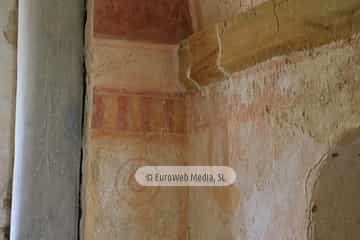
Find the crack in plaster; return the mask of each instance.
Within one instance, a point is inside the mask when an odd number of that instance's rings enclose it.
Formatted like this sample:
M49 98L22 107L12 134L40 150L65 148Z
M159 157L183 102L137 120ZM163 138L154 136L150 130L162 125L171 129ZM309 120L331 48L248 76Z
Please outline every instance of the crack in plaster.
M223 48L222 44L222 40L221 35L222 35L224 31L224 27L220 27L220 25L217 25L216 28L216 32L218 48L218 54L216 64L219 71L225 76L226 80L230 79L231 75L230 73L226 71L226 70L222 65ZM226 23L226 21L224 24L225 27Z
M314 188L318 181L321 170L324 166L329 155L329 153L325 153L320 159L320 160L315 163L307 172L305 180L305 184L304 189L306 204L307 208L306 209L306 217L305 221L306 225L306 236L308 240L313 239L313 229L312 208L313 204L311 201L311 197L313 193Z

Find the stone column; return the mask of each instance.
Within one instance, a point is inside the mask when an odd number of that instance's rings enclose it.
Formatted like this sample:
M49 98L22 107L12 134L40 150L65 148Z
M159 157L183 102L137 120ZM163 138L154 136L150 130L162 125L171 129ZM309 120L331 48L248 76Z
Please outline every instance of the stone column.
M83 28L84 0L19 0L18 71L17 101L16 108L15 153L13 193L10 240L68 240L77 239L78 229L79 187L81 155L81 125L83 100Z

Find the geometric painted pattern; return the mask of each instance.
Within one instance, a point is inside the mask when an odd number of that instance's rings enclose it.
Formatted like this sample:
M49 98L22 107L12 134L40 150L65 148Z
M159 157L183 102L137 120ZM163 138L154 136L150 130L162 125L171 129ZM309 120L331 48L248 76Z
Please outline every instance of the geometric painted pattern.
M111 136L134 135L144 134L151 135L181 135L185 134L186 128L186 117L185 98L183 94L152 93L130 92L106 88L101 88L95 87L93 94L92 116L91 127L92 131L95 136Z

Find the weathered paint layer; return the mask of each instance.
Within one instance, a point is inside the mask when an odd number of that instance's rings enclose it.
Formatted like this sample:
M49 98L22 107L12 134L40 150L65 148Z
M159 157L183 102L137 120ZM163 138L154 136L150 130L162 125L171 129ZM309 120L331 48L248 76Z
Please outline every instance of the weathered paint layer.
M189 5L187 0L153 0L149 1L139 0L96 0L94 6L94 32L96 37L109 37L123 40L146 41L157 43L170 44L176 44L187 37L192 33L192 25Z
M322 199L324 210L319 210L320 216L313 219L316 223L322 222L317 236L327 236L324 229L333 223L329 211L322 214L329 202L338 203L336 213L340 214L342 219L349 219L350 232L356 232L356 213L349 215L349 209L345 209L341 215L341 207L344 202L351 202L351 199L337 199L338 194L326 195L330 198L325 200L318 195L327 191L325 179L325 189L319 190L313 197L311 189L314 183L309 177L312 172L316 172L317 167L328 155L330 160L336 145L341 142L349 131L360 127L360 57L359 34L349 40L337 42L317 49L294 53L273 59L231 76L230 80L203 88L201 92L188 97L189 134L187 156L188 164L203 164L228 165L234 168L238 176L236 184L231 188L219 190L213 189L191 189L189 195L189 226L191 226L191 239L308 239L308 227L311 220L308 214L312 207L312 199ZM349 181L360 173L356 164L348 177L345 169L332 177L339 184L334 186L334 191L342 186L340 180ZM338 230L337 236L344 236L344 224L340 223L333 228ZM352 151L353 156L350 162L356 163L356 152ZM353 186L347 186L349 191L354 190Z
M145 134L156 135L170 135L185 136L186 122L185 99L183 94L168 94L164 93L136 92L123 91L109 88L94 87L93 106L92 104L93 111L91 128L94 136L117 136L136 135L140 136Z

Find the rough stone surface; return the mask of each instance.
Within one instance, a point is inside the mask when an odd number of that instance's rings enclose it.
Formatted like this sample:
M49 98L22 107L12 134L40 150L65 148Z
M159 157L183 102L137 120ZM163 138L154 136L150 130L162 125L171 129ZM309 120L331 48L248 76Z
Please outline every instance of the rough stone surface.
M146 41L158 43L172 44L176 44L190 35L193 31L191 18L188 0L153 0L149 1L139 0L96 0L94 6L94 34L97 36L110 37L123 40L127 40Z
M360 6L358 0L349 0L345 1L337 0L320 0L316 1L308 0L290 0L286 1L268 1L261 5L243 13L230 20L223 22L195 34L183 42L179 50L179 56L187 55L188 61L179 61L188 65L180 65L180 73L188 73L180 75L183 82L193 82L201 86L206 85L214 81L219 81L238 71L243 70L272 57L290 53L295 51L314 48L336 40L349 38L354 34L360 32Z
M0 4L0 71L1 75L0 80L0 127L1 131L0 138L0 240L4 240L8 239L9 233L9 227L11 200L11 187L12 177L13 155L13 143L14 121L15 99L16 75L16 42L17 24L16 17L17 15L16 0L2 0Z
M340 209L345 203L354 204L351 199L337 199L338 194L327 194L326 186L329 182L329 174L334 176L333 188L349 195L349 191L359 191L353 185L341 190L345 183L349 183L359 175L358 167L352 150L351 161L340 167L338 173L331 172L323 173L325 180L320 180L318 188L325 185L325 189L316 189L313 197L311 190L315 181L312 176L321 162L334 152L335 146L347 132L360 126L360 91L360 58L360 36L355 36L349 41L341 41L313 50L295 53L286 56L278 57L231 76L230 80L204 88L201 92L188 97L189 135L187 157L189 164L205 164L228 165L234 168L238 176L236 184L232 187L221 189L191 189L189 195L189 226L191 226L191 239L318 239L308 237L308 227L311 221L308 213L312 207L312 199L326 201L319 208L319 213L327 211L318 217L314 217L315 224L323 222L318 228L317 235L327 239L358 239L354 235L349 238L330 238L332 225L338 221L329 219L337 215L351 223L351 233L356 233L355 228L359 212L354 205L352 216L350 208ZM338 236L344 236L344 221L335 226L338 231ZM338 204L334 212L329 214L329 201ZM345 169L351 163L355 164L352 172Z

